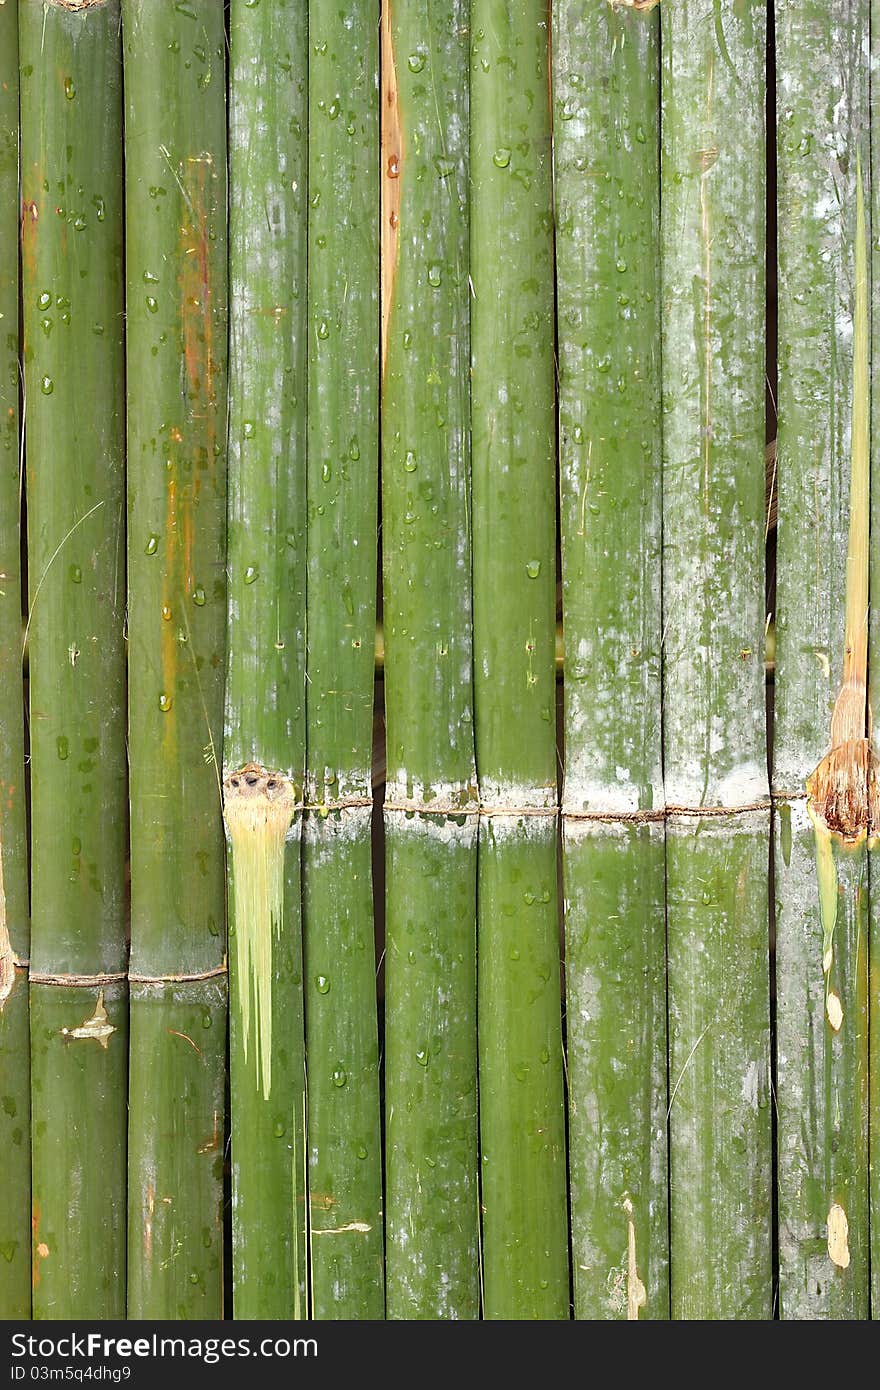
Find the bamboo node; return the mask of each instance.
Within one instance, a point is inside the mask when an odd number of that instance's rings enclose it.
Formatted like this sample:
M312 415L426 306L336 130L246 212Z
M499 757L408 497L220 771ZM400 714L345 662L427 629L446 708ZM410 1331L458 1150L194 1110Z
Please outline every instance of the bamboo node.
M816 818L830 831L846 843L855 844L880 826L880 807L877 780L877 760L868 738L850 738L832 748L806 780L808 803Z

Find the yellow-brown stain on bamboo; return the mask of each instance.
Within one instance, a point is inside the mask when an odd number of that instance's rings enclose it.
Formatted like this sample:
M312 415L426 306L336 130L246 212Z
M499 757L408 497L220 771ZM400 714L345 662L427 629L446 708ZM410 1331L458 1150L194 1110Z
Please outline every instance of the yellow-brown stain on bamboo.
M7 920L7 906L4 882L2 837L0 837L0 1013L2 1013L4 1006L12 991L15 981L16 959L12 949Z
M382 6L380 34L381 54L381 74L380 143L382 178L381 183L381 298L382 302L381 333L382 376L385 370L389 326L394 294L398 257L401 199L401 186L404 158L404 145L392 34L391 5L387 0Z
M636 1236L633 1204L628 1196L623 1200L623 1209L626 1216L627 1226L627 1320L639 1320L639 1310L647 1304L647 1292L645 1286L638 1274Z
M840 998L836 991L830 990L827 996L826 1003L826 1013L829 1024L835 1032L839 1032L843 1021L843 1011Z
M828 1231L827 1242L829 1258L838 1268L847 1269L850 1263L850 1253L848 1245L848 1220L844 1208L837 1203L833 1203L828 1213L827 1224Z

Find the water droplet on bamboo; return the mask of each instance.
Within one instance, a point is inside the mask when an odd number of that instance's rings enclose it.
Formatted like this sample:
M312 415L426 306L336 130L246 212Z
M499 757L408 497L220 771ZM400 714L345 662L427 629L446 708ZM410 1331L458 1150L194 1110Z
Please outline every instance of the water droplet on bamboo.
M330 989L330 980L326 975L320 974L315 977L315 985L319 993L326 995Z
M145 548L145 553L149 556L155 555L158 550L158 536L151 534L148 539Z
M495 150L493 157L493 162L498 169L503 169L509 167L511 158L511 150L505 147L501 147Z
M63 761L68 759L69 753L69 741L67 737L62 735L56 739L56 746L58 758Z
M332 1077L333 1084L337 1087L341 1088L345 1086L347 1082L347 1073L343 1067L339 1066L333 1070Z
M257 579L259 574L258 567L254 565L248 565L244 572L244 582L247 586L253 584Z
M54 382L52 378L45 374L41 379L40 386L42 393L47 396L52 394L54 390Z
M539 576L541 569L541 560L533 559L526 563L526 570L527 576L531 579L535 579Z
M193 593L193 601L196 606L204 606L206 602L206 597L205 590L201 587L196 587Z
M158 701L159 707L162 712L169 712L173 704L172 697L163 691L159 696Z

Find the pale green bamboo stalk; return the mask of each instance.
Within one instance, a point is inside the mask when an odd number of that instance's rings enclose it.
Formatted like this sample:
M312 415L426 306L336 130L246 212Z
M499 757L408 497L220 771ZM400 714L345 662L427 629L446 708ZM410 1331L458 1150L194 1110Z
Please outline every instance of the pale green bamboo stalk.
M864 57L870 8L866 0L798 4L779 0L777 7L779 322L778 529L774 763L777 941L777 1063L780 1314L790 1318L865 1318L868 1305L867 996L867 866L864 827L855 835L828 834L816 771L827 750L846 779L839 745L864 739L868 554L867 292L864 213L857 172L868 125L868 75ZM833 716L829 714L838 689L848 692Z
M0 1096L0 1167L4 1175L4 1200L0 1209L0 1320L30 1317L30 1100L27 967L29 947L29 914L22 685L20 535L21 503L19 380L19 115L18 0L9 0L0 10Z
M479 1313L476 1051L476 936L477 796L473 733L469 431L468 132L468 5L462 0L436 10L425 0L392 0L383 7L382 173L384 685L387 729L386 842L386 1149L388 1316L399 1318L475 1318Z
M771 1316L771 1132L769 1102L768 894L768 806L764 717L764 514L765 6L757 0L683 0L660 8L662 71L661 227L663 304L664 680L664 764L667 807L667 910L669 1007L671 1304L674 1318L760 1318Z
M301 924L300 841L305 749L305 623L306 227L307 14L296 0L259 7L235 0L230 11L230 243L229 580L228 671L224 757L224 801L228 843L230 958L230 1083L232 1143L233 1311L236 1318L284 1319L306 1315L305 1168L305 1074ZM265 207L265 217L253 217L254 205Z
M566 666L564 848L570 1173L575 1312L579 1318L666 1318L669 1313L668 1257L665 898L660 649L661 476L659 214L659 15L565 0L554 8L554 92L557 248L557 327L560 381L561 515Z
M42 1319L120 1319L125 1313L126 1078L127 1074L126 913L127 794L125 752L124 553L124 422L122 104L118 0L104 0L87 8L24 0L19 6L23 220L22 279L25 373L28 540L32 931L30 985L31 1016L33 1316Z
M545 0L472 0L471 129L470 149L471 199L474 661L477 752L481 805L478 890L479 1056L484 1312L488 1318L567 1318L569 1309L568 1239L558 933L554 646L555 454L553 291L548 5Z
M378 221L378 0L355 0L344 8L333 0L309 0L308 574L307 749L304 897L308 1087L310 1272L313 1315L318 1318L378 1318L384 1311L381 1153L371 863L371 772L376 602L379 348Z
M224 851L220 780L226 612L225 546L227 386L227 319L225 41L223 7L211 0L154 5L153 0L122 0L125 93L128 418L129 736L132 829L131 1024L128 1317L214 1320L222 1315L222 1201L226 1012Z

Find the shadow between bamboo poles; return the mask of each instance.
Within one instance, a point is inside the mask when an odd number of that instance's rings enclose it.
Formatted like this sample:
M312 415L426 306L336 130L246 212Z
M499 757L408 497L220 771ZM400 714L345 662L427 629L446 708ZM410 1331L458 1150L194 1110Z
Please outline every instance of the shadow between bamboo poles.
M217 1319L222 1313L222 1192L226 1002L224 853L220 785L226 610L225 549L226 477L226 338L227 324L225 43L223 7L210 0L191 0L187 6L154 5L148 0L122 0L125 97L128 426L129 720L132 838L131 1016L128 1317Z
M859 342L856 307L858 162L867 170L869 3L793 4L777 4L779 273L779 503L774 763L775 817L777 932L777 1062L780 1314L792 1318L864 1318L868 1313L867 954L867 864L865 838L848 846L813 822L803 793L829 745L829 714L846 674L845 646L849 645L847 534L861 507L857 493L854 348ZM829 938L829 902L837 921ZM867 442L866 400L861 413ZM866 728L862 685L861 728ZM817 107L817 84L826 96Z
M477 1159L476 906L477 838L476 787L473 728L470 486L468 219L468 6L460 0L438 12L422 0L391 0L382 15L382 336L383 554L387 781L385 803L386 883L386 1147L388 1316L394 1318L475 1318L479 1316L478 1163Z
M569 1310L568 1235L556 877L557 871L554 648L555 452L553 286L548 7L544 0L500 4L479 0L471 6L471 214L475 715L481 806L478 882L478 1032L483 1238L484 1315L489 1318L567 1318Z
M575 1316L581 1319L669 1316L668 1252L665 871L661 729L660 612L661 510L659 210L659 17L657 13L565 2L554 6L554 127L564 624L566 635L566 713L563 859L565 888L569 1153Z
M118 2L110 0L80 13L60 4L26 0L20 5L22 188L22 282L27 430L29 609L28 625L32 808L31 1078L32 1090L33 1310L35 1318L121 1318L125 1310L125 1221L127 1001L124 985L126 817L123 516L124 512L124 393L122 230L122 102Z
M10 0L0 11L0 425L0 815L0 1124L0 1167L4 1175L5 1196L0 1212L0 1320L30 1317L30 1087L27 964L29 952L29 920L21 643L20 513L21 509L19 380L19 265L18 261L19 137L18 2Z
M235 0L230 12L230 366L228 542L229 599L224 774L230 956L230 1077L234 1317L296 1319L307 1312L305 1077L302 956L301 830L305 751L305 599L307 232L307 11L293 2L257 7Z
M671 1304L673 1317L760 1318L771 1315L771 1125L769 1107L768 834L763 655L764 599L764 201L765 5L719 6L707 0L660 8L662 72L661 228L663 303L664 677L664 764L667 802L693 813L667 821L667 911L669 1000Z
M379 0L359 0L343 11L334 0L311 0L309 7L309 242L307 800L309 808L304 846L304 883L308 1083L310 1278L312 1313L317 1318L381 1318L384 1312L381 1161L375 972L371 878L371 773L376 603L379 370L379 310L377 201ZM349 933L345 950L339 938L344 925Z

